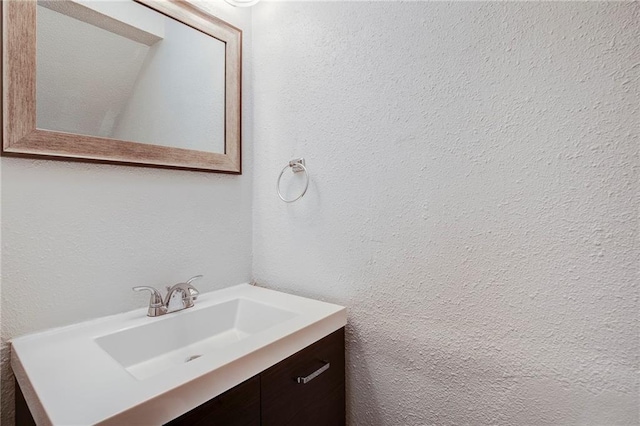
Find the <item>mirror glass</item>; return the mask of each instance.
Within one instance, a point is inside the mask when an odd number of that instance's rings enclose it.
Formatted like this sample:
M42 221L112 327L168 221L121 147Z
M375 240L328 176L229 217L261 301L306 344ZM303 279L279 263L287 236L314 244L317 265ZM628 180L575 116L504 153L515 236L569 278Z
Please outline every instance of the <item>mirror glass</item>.
M36 125L39 129L217 153L225 153L225 43L211 36L131 0L103 1L80 1L53 0L37 2Z

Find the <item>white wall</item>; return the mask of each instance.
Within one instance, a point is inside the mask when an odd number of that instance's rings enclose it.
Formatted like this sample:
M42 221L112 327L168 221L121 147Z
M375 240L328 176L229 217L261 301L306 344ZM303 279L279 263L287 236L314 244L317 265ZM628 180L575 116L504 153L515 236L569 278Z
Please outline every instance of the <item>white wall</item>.
M639 392L638 273L638 149L640 4L627 3L513 3L265 2L253 8L254 60L254 197L254 277L260 284L348 305L348 417L351 425L540 424L637 425ZM275 180L288 159L304 155L313 180L307 197L288 206L275 196Z
M131 291L132 286L143 284L164 287L199 273L206 275L197 286L202 292L249 281L251 277L252 140L251 69L251 12L219 2L207 5L216 15L244 30L245 71L243 105L243 176L71 162L23 159L3 157L1 161L2 269L2 424L13 425L13 380L10 370L7 340L23 334L141 307L148 303L148 295Z

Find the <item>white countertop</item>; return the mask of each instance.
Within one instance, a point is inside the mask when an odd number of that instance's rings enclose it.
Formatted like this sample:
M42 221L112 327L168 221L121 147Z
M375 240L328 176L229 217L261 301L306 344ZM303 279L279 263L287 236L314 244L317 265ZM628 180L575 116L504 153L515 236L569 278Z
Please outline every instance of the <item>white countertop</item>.
M249 285L242 284L200 295L194 307L178 312L152 318L146 316L146 308L21 337L13 340L11 348L11 364L29 407L38 425L86 425L163 424L173 419L246 380L320 339L346 325L346 308L339 306ZM181 315L239 298L257 302L291 312L291 318L218 350L211 351L191 361L143 379L137 378L97 344L95 339L120 331L167 320L176 315Z

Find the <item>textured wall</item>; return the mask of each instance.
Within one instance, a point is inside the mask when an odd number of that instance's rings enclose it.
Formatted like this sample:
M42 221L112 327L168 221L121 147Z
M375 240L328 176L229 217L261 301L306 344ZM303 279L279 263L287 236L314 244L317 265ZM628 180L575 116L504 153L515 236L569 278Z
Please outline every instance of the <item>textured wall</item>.
M31 332L141 307L148 303L148 295L130 291L134 285L152 285L162 288L199 273L206 275L197 285L200 290L207 291L249 281L251 277L252 131L251 80L251 58L250 11L233 8L222 2L210 6L217 15L244 30L245 44L245 95L243 99L243 175L239 176L159 169L22 159L3 157L0 162L2 166L2 284L2 425L13 425L13 380L9 365L8 339Z
M637 425L639 392L638 265L638 137L640 53L640 3L335 3L266 2L254 7L254 153L254 277L264 285L348 305L348 411L351 425L546 424ZM290 206L278 201L273 188L280 169L293 156L305 156L313 178L308 196Z

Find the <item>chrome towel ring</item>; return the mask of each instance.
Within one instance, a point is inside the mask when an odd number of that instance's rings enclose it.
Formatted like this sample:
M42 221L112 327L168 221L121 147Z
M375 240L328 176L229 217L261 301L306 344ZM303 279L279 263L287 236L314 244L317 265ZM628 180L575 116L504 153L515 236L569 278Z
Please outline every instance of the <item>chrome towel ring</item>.
M308 188L309 182L309 175L308 171L306 167L304 158L291 159L288 164L282 169L278 178L276 187L278 195L283 202L290 203L296 201L304 196ZM292 199L285 199L280 190L280 185L281 179L284 173L290 167L293 173L305 172L305 184L301 194L296 197Z

